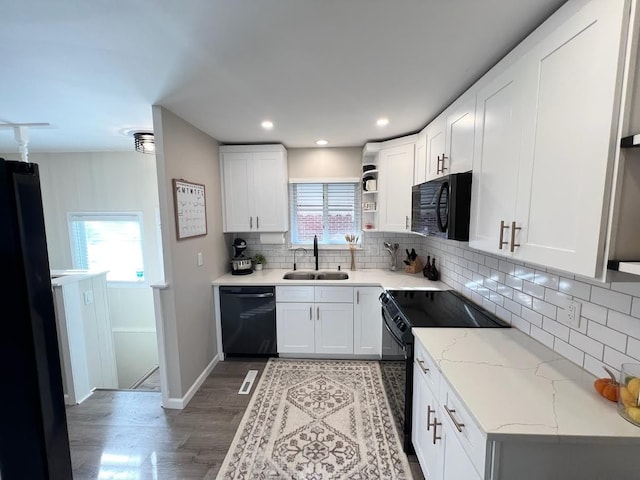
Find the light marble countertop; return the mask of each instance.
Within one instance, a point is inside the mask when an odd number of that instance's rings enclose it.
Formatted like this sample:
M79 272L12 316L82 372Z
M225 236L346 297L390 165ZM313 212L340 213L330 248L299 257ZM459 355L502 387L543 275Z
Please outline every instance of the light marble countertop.
M78 270L51 270L51 283L53 287L61 286L67 284L101 275L106 275L109 271L98 271Z
M213 285L316 285L349 286L380 286L386 289L411 289L434 290L447 290L451 287L440 281L435 282L427 279L421 274L407 274L402 269L395 271L379 269L341 270L350 276L345 280L283 280L283 275L292 270L282 269L265 269L245 275L233 275L229 273L213 281ZM335 272L338 270L321 270L318 272ZM315 272L312 270L296 270L300 272Z
M617 413L616 404L601 397L593 388L594 376L515 328L505 329L493 329L413 328L415 337L428 351L451 386L464 402L489 440L524 438L549 441L586 441L590 443L609 442L640 444L640 427L632 425Z

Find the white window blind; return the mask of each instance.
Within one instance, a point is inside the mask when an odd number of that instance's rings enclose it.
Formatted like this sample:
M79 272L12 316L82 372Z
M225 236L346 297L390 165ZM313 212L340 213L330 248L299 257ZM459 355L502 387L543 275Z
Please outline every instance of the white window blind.
M290 188L291 224L291 244L311 244L315 235L317 235L319 244L345 244L344 234L359 232L361 228L360 207L361 201L359 183L291 183Z
M144 270L142 244L142 213L108 213L92 212L90 213L68 213L68 220L73 264L74 268L95 271L107 271L107 281L126 282L140 282L144 280Z

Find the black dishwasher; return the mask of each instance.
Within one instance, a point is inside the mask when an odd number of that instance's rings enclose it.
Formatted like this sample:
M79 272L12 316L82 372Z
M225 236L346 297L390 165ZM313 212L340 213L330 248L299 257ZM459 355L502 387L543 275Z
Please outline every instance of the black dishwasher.
M222 334L222 343L225 356L277 356L276 323L276 311L274 287L260 286L246 286L238 287L222 286L219 288Z

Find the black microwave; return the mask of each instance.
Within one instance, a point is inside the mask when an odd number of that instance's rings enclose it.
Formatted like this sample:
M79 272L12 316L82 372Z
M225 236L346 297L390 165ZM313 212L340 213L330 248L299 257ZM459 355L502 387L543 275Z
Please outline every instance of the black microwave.
M442 238L464 241L469 240L469 234L472 172L466 172L447 175L412 187L412 206L411 229L415 233L438 236Z

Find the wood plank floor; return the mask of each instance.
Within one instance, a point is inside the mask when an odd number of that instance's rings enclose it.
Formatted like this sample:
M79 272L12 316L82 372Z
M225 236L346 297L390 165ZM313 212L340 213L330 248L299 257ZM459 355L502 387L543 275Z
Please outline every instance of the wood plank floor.
M162 410L160 393L140 391L98 391L81 404L67 408L67 414L74 480L110 479L145 480L181 479L186 480L214 479L222 463L250 399L250 395L237 395L241 383L248 370L253 369L261 373L267 360L260 359L245 359L220 362L184 410ZM422 480L423 476L414 456L410 456L410 461L415 480Z

